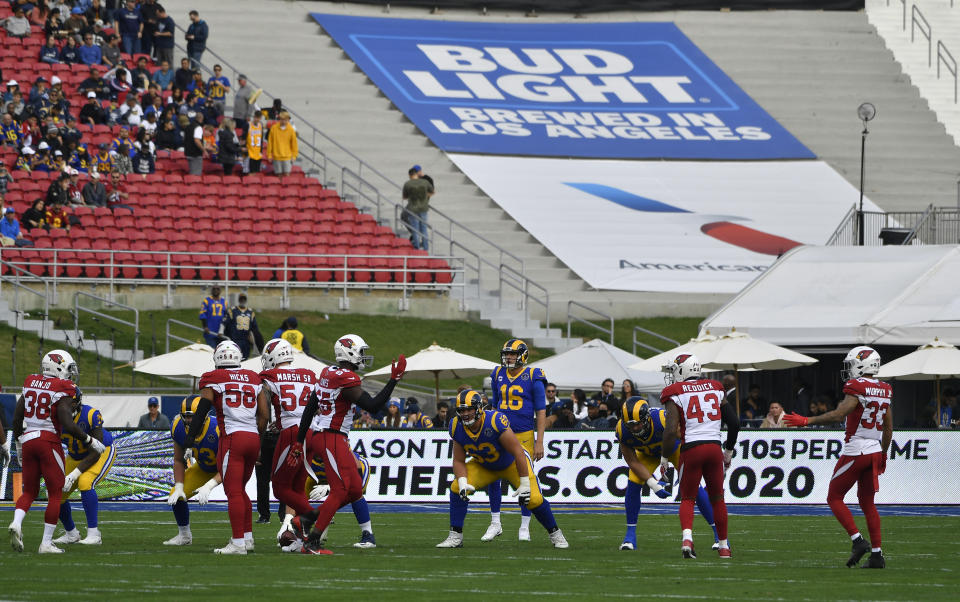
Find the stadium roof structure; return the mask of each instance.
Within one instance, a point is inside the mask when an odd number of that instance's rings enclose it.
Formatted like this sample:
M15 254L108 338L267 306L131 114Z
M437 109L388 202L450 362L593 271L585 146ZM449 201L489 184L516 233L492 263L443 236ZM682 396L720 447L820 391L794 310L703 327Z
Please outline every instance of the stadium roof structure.
M775 344L796 346L869 344L874 345L920 345L936 338L953 343L960 343L960 299L956 287L960 266L960 245L932 245L928 246L834 247L804 246L790 251L701 324L701 331L716 335L734 328Z

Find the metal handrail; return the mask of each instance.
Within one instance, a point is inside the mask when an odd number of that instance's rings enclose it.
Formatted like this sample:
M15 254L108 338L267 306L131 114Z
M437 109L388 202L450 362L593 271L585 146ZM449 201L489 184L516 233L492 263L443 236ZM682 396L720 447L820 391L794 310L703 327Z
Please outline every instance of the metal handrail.
M545 311L545 329L549 329L550 325L549 291L545 288L523 276L523 274L508 264L501 263L499 267L499 301L502 309L503 293L503 288L504 284L523 294L521 303L524 314L525 326L529 325L530 315L529 302L533 301L543 306ZM544 299L542 300L532 295L529 290L530 286L538 287L543 294ZM513 282L506 278L508 274L514 277L519 283Z
M673 339L639 326L634 326L632 336L632 353L636 356L636 351L638 346L642 347L655 353L660 353L664 351L651 345L639 341L636 336L638 331L650 336L666 341L674 346L678 346L680 342Z
M172 339L189 344L197 342L171 333L170 328L171 324L179 326L199 332L202 337L203 329L195 325L171 318L166 320L165 343L165 353L170 353L170 340Z
M833 246L838 244L839 239L843 232L847 227L851 220L855 218L857 211L857 205L852 203L851 207L841 220L839 224L833 233L828 239L825 244L825 246Z
M614 320L613 316L604 313L576 301L570 300L567 304L567 338L571 338L571 325L573 321L588 325L602 332L609 334L610 344L614 345ZM576 306L594 313L609 320L609 329L603 327L586 319L577 317L571 313L571 307Z
M73 312L76 340L79 340L79 317L81 311L91 314L97 319L109 320L133 328L133 340L132 361L136 361L138 356L140 331L139 326L139 312L137 308L120 303L110 299L82 291L76 291L73 297L74 308ZM134 312L134 318L133 322L108 314L84 307L79 304L80 297L96 300L110 307L114 306ZM134 383L135 374L132 374L131 387Z
M932 66L932 29L929 23L915 3L911 8L911 42L915 41L915 32L918 28L928 42L928 67Z
M930 204L915 225L910 231L904 240L902 244L906 245L910 244L916 237L921 228L927 225L928 222L931 221L931 217L934 213L935 209L934 205Z
M941 75L941 63L944 64L953 76L954 82L954 103L956 104L958 100L958 74L957 63L953 56L942 41L938 39L937 44L937 78L939 79ZM949 59L949 63L946 61Z
M49 318L50 290L50 285L48 281L8 261L0 260L0 264L16 273L16 276L4 275L0 276L0 283L6 282L14 287L14 310L16 327L22 330L24 315L20 303L19 291L23 290L41 298L43 302L43 314L41 318L41 325L40 336L41 340L46 339L46 325ZM21 276L34 280L39 280L44 287L44 292L40 292L20 282Z

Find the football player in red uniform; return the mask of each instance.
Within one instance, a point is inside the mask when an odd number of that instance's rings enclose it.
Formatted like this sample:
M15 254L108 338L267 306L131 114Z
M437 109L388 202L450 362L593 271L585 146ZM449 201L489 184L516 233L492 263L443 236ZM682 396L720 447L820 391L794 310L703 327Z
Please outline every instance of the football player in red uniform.
M679 486L681 500L679 512L682 531L681 553L683 558L696 558L692 534L694 507L701 479L705 480L707 492L714 511L720 558L731 558L728 540L728 516L724 498L723 483L724 473L730 465L740 425L736 410L726 401L723 385L715 380L701 378L702 372L699 359L691 354L679 353L671 363L663 367L668 385L661 393L661 401L666 412L666 423L663 434L662 450L673 450L679 429L680 445ZM727 437L721 450L721 421L728 426ZM661 457L662 472L665 476L670 463L669 457Z
M806 417L792 413L783 419L790 426L802 426L835 423L845 419L844 447L834 470L828 491L827 501L836 518L846 530L852 541L852 550L847 562L848 567L854 567L869 550L873 553L861 568L886 568L881 548L881 520L874 502L875 493L879 488L879 477L885 470L888 449L892 439L893 426L892 409L892 388L889 384L870 377L879 371L881 360L876 350L866 346L858 346L849 351L845 358L842 376L845 381L843 388L845 397L836 409L818 416ZM871 542L865 541L858 529L850 511L844 502L844 495L857 483L857 496L868 526Z
M84 432L73 420L73 406L81 399L79 390L72 380L78 375L77 365L70 354L62 350L51 350L41 360L42 375L29 375L24 381L22 394L17 402L14 416L13 433L17 447L17 456L22 467L23 492L17 500L14 517L8 528L12 548L19 552L23 552L22 521L39 492L40 478L44 479L47 488L48 500L44 517L44 527L39 553L63 553L62 549L53 544L52 536L58 520L65 477L63 449L61 445L61 433L65 432L80 441L99 454L107 448L102 442Z
M252 509L250 499L245 490L245 486L252 473L260 452L260 435L265 429L269 415L267 397L257 372L240 368L242 353L236 343L228 340L220 343L213 354L215 370L205 373L200 380L199 403L184 444L184 460L189 465L192 459L197 437L201 432L204 420L211 407L215 408L218 424L221 430L218 446L217 464L227 499L232 535L231 541L225 546L214 550L217 554L244 554L254 549L252 529Z
M333 554L323 546L330 521L339 508L362 497L363 487L348 439L355 405L371 413L379 412L388 402L394 388L406 370L406 359L402 354L392 363L391 377L384 388L374 397L363 391L357 370L372 363L373 357L366 354L369 347L359 335L348 334L340 338L333 347L338 366L328 366L319 374L316 392L305 409L300 423L297 440L290 453L302 459L305 440L308 454L323 458L330 491L325 501L316 509L293 520L294 529L307 540L301 552L311 554Z

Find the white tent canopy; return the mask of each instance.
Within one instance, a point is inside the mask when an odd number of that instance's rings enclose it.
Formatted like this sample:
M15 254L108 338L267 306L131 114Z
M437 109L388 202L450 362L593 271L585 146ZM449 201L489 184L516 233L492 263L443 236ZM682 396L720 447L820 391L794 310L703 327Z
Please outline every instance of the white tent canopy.
M717 334L735 329L777 345L922 345L937 336L946 341L960 343L960 300L956 287L960 266L960 247L943 245L925 246L837 247L799 247L788 253L746 287L733 299L701 324L701 330Z
M628 368L633 364L640 362L641 358L598 339L594 339L579 346L557 355L536 362L531 365L543 370L548 381L554 383L561 389L574 389L599 390L603 379L610 378L614 380L618 388L622 381L629 378L636 384L639 391L658 392L664 387L663 375L659 372L641 371Z
M214 349L204 344L194 343L168 353L135 362L133 370L137 372L162 376L189 376L198 378L205 373L214 369L213 356Z
M302 351L294 349L294 358L292 364L292 368L306 368L318 374L328 365L311 357ZM258 372L262 371L262 361L260 356L255 356L243 361L240 367Z
M428 347L407 358L406 374L412 376L434 375L435 381L435 392L439 401L439 378L462 378L489 374L497 364L488 360L461 353L434 343ZM363 374L364 379L371 376L388 376L391 372L391 363L376 370Z

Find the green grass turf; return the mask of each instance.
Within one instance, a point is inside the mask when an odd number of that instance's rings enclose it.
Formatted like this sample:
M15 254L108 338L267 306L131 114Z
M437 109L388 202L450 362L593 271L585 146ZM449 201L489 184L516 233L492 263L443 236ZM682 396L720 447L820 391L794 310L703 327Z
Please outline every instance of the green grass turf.
M328 543L334 557L280 554L273 543L278 524L254 525L257 551L245 557L217 557L210 550L225 544L230 534L225 512L192 512L193 544L184 548L164 547L161 542L177 533L171 512L101 512L101 523L105 544L99 547L70 546L64 555L36 555L43 507L34 507L25 523L26 552L17 555L4 544L0 552L0 596L6 599L117 599L148 598L185 599L259 596L264 599L317 599L318 594L330 599L377 600L490 599L579 599L858 600L957 600L959 543L953 535L960 527L960 517L884 517L885 571L850 570L843 567L851 545L833 517L732 516L730 529L735 558L721 562L710 548L712 536L698 517L694 527L698 560L680 560L678 521L676 515L640 515L638 551L618 552L623 522L620 514L557 514L558 521L572 547L556 551L539 525L531 525L532 543L516 542L517 513L504 513L504 535L490 544L478 541L487 525L486 514L478 509L468 515L463 549L441 550L434 547L448 533L446 513L373 513L378 549L360 550L351 547L359 532L351 512L338 513ZM74 517L82 524L82 512L75 503Z

